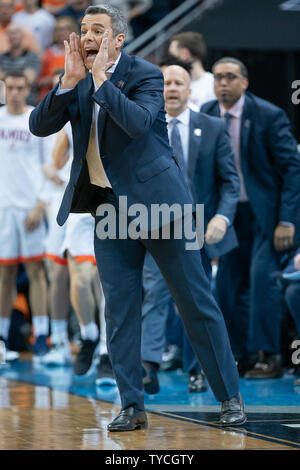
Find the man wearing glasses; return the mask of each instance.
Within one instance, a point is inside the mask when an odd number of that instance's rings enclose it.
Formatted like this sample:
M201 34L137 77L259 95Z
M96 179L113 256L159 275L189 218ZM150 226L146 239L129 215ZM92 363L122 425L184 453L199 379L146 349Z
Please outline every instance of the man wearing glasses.
M279 262L284 252L293 248L299 227L300 190L300 160L296 141L291 133L289 120L283 110L247 91L248 85L248 74L245 65L234 58L226 57L216 62L213 67L215 93L218 99L202 105L201 111L214 116L219 116L225 119L235 157L235 162L240 178L241 193L234 224L239 242L239 247L220 258L217 280L218 299L228 328L234 354L239 361L239 369L240 375L250 379L266 379L282 376L282 359L280 353L280 341L282 310L282 294L274 273L279 271ZM263 356L259 358L258 351L264 351Z

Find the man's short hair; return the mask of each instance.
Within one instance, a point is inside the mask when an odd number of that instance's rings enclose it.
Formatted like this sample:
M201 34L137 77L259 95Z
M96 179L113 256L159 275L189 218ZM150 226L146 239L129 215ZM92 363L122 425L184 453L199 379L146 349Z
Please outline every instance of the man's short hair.
M161 58L157 65L160 67L166 67L175 65L179 66L183 68L190 74L191 74L191 64L188 63L180 60L178 59L174 56L169 54Z
M218 64L225 63L231 63L235 64L239 66L241 71L241 75L246 78L248 78L248 72L247 68L244 63L237 59L232 57L223 57L215 62L212 67L212 71L214 71L214 69Z
M188 31L190 32L183 32L175 35L171 37L170 42L177 41L179 47L188 49L193 58L199 59L202 63L205 58L207 50L205 42L202 34L195 32Z
M111 25L114 38L119 34L123 34L126 36L128 31L127 24L127 19L120 10L106 3L102 3L94 6L89 6L85 11L84 15L92 14L104 14L108 15L111 19Z
M5 74L4 78L4 82L6 82L7 78L11 77L16 78L24 78L25 81L27 86L29 85L28 79L27 78L23 71L19 70L13 70L11 71L7 71Z

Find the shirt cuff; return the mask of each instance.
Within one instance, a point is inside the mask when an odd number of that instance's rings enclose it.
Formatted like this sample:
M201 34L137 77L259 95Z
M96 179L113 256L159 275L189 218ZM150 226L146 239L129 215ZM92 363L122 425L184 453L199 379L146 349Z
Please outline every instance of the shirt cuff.
M225 216L221 214L215 214L215 218L216 216L220 217L226 221L228 227L230 224L230 220Z
M280 221L279 224L287 227L294 227L294 224L290 222L282 221Z

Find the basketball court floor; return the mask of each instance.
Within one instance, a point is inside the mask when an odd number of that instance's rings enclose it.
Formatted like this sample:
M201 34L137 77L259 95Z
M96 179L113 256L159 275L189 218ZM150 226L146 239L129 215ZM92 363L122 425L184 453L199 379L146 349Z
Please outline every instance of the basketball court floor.
M57 367L52 368L33 364L25 353L20 361L6 365L0 366L0 450L116 450L239 450L264 450L268 449L293 450L300 449L300 387L294 385L294 376L287 374L280 379L258 381L241 379L241 392L245 401L248 420L241 428L221 428L217 423L220 407L215 400L211 391L200 394L192 394L187 391L188 376L180 371L159 373L161 389L157 395L144 397L150 426L147 430L121 433L107 433L107 425L119 412L119 395L116 387L95 387L95 374L84 380L75 377L71 366Z

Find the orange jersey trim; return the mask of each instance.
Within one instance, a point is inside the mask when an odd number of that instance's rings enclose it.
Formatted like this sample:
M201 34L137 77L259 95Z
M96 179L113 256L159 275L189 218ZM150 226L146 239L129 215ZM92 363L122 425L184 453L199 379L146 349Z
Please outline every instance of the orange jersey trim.
M73 257L77 263L89 262L95 265L96 265L96 260L94 256L90 255L78 255L80 256L75 256Z
M68 265L68 263L67 259L59 257L60 256L49 254L48 253L44 256L48 259L58 264L66 266Z
M16 265L20 263L21 262L19 257L17 258L12 258L8 259L0 258L0 265Z

